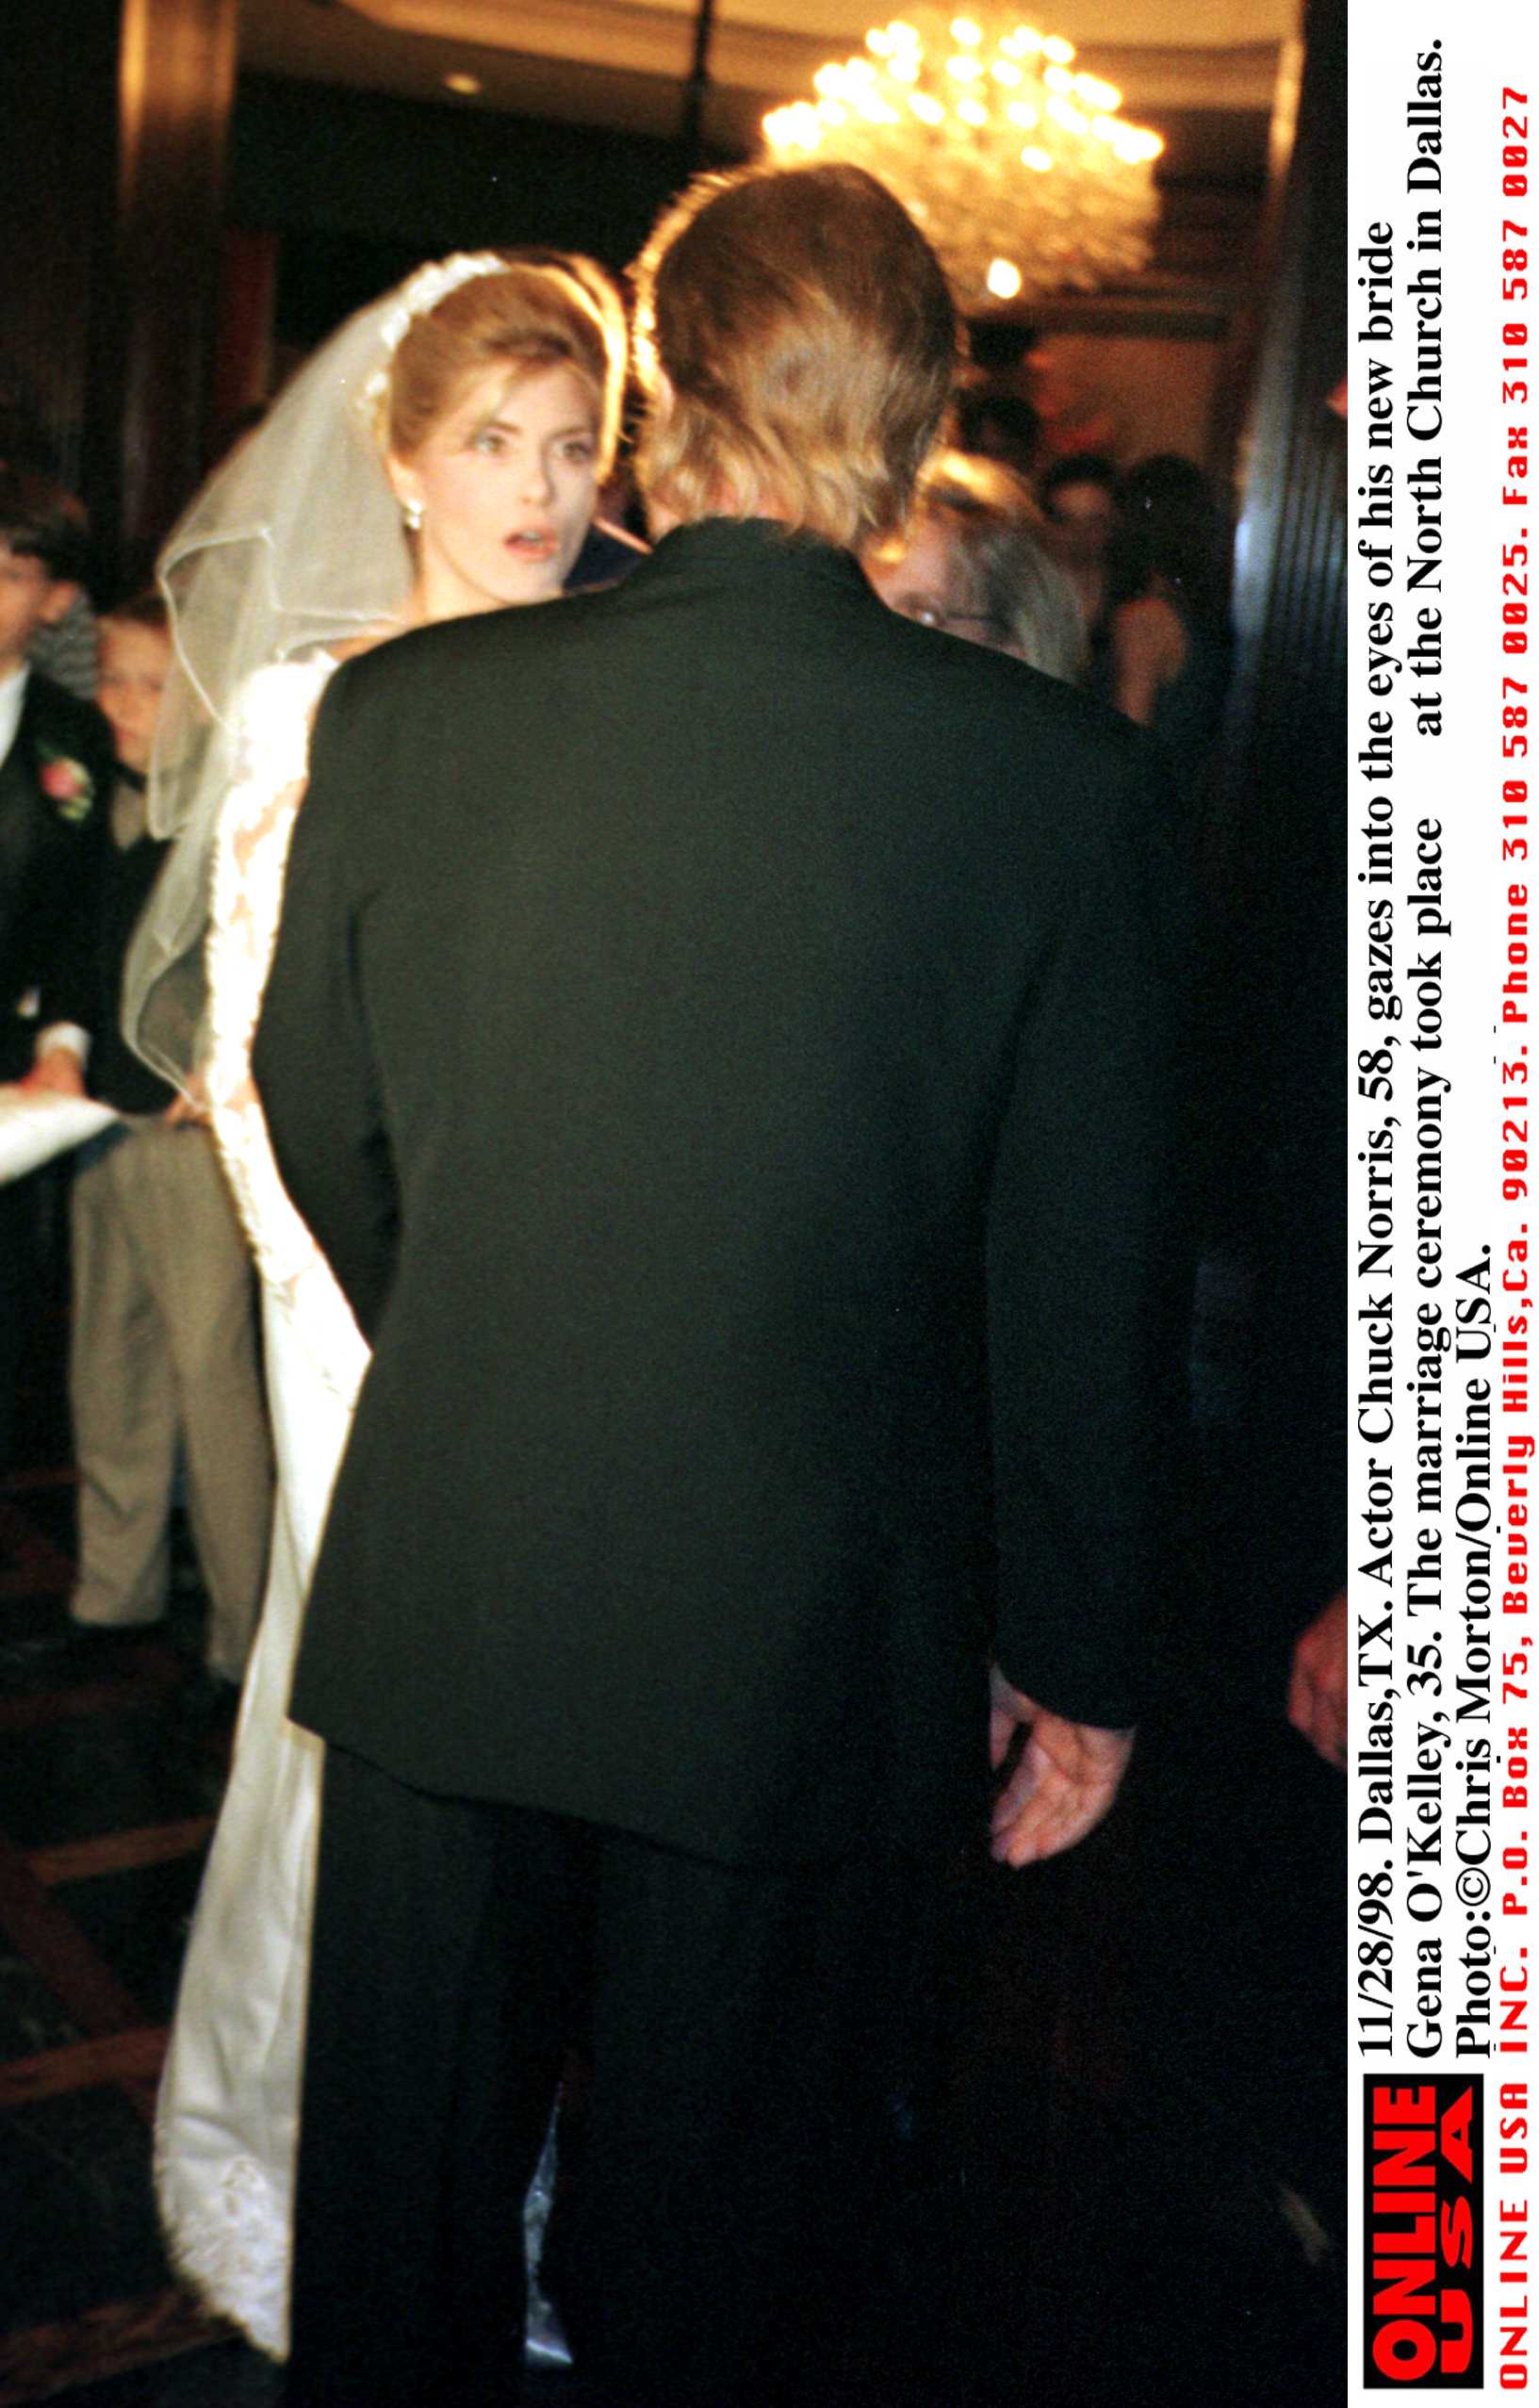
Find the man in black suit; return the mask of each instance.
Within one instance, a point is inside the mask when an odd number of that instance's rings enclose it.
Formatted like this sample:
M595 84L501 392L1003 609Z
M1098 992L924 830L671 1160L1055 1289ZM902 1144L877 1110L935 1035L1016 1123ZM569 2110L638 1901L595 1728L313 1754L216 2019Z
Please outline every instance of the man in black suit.
M622 2402L854 2401L874 2362L830 2309L829 2269L861 2281L931 1960L941 1868L955 1839L986 1828L991 1654L994 1761L1027 1736L993 1810L994 1851L1017 1864L1072 1843L1106 1810L1127 1757L1160 1485L1172 1078L1171 940L1144 738L1056 682L886 613L855 555L897 524L949 393L957 336L943 276L883 188L852 169L805 169L702 186L660 227L641 270L649 419L638 466L660 542L618 590L426 630L339 671L322 707L254 1064L282 1168L375 1347L318 1567L292 1712L330 1742L298 2190L293 2400L506 2400L521 2245L511 2206L532 2172L576 2000L589 2020L595 2073L568 2311L579 2360Z
M38 631L61 617L78 593L86 540L80 510L62 490L36 472L0 467L0 1082L30 1074L39 1030L37 997L45 983L67 997L89 983L88 950L114 773L110 733L100 713L28 666L28 649ZM0 1473L8 1468L14 1384L28 1301L35 1282L38 1185L24 1181L0 1187Z

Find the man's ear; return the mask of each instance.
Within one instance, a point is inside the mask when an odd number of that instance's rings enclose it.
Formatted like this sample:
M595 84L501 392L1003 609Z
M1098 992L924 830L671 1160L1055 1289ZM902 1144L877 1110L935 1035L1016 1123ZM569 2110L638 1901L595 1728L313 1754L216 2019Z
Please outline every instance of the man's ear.
M82 589L77 582L65 579L51 580L41 615L41 624L50 628L57 626L80 596Z

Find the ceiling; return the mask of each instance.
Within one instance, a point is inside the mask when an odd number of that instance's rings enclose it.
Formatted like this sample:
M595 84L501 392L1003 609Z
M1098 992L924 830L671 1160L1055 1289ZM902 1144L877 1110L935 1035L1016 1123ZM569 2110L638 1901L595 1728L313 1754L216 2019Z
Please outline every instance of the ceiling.
M242 70L454 105L670 136L679 127L680 85L691 70L696 0L240 0ZM1199 173L1249 175L1262 169L1280 61L1296 26L1297 0L1191 0L1178 12L1168 0L1068 0L1042 17L1042 30L1069 34L1089 68L1122 87L1125 115L1168 134ZM827 57L859 48L867 24L881 19L856 0L716 0L704 133L721 150L752 150L764 108L805 92L813 68ZM474 80L474 92L454 92L444 81L451 74Z

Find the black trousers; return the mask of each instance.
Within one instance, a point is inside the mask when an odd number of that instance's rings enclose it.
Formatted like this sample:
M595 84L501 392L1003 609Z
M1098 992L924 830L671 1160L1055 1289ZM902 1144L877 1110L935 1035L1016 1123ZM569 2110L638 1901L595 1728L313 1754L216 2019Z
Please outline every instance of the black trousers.
M627 2408L757 2408L939 2397L918 2374L916 2297L903 2265L909 2215L928 2230L914 2133L930 2094L942 1882L938 1865L862 1859L768 1874L724 1867L608 1830L519 1809L426 1796L335 1749L326 1773L297 2203L289 2408L496 2408L519 2397L524 2285L521 2215L568 2042L581 2030L593 2056L581 2170L565 2235L560 2300L585 2394Z

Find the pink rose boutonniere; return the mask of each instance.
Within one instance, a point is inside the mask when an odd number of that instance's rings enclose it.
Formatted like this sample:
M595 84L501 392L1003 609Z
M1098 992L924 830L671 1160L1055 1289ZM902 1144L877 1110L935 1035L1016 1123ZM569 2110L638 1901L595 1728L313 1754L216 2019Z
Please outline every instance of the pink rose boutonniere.
M90 774L79 762L60 754L44 752L41 756L40 781L42 792L54 804L60 817L71 823L79 823L89 814L94 796L94 783Z

